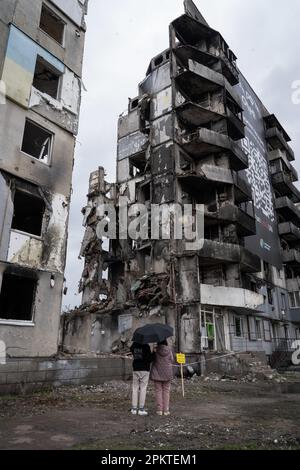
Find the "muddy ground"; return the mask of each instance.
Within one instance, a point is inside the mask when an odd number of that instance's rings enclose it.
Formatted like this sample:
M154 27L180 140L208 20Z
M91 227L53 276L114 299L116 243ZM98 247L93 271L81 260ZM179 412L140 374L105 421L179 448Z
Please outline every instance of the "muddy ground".
M159 417L155 415L152 385L149 389L147 405L150 413L149 417L135 417L130 415L130 382L115 382L101 386L89 387L63 388L21 397L0 397L0 449L91 449L124 450L135 449L158 450L231 449L300 449L300 384L294 385L261 382L245 383L234 381L196 380L186 381L186 397L182 399L180 381L174 381L172 396L172 415L168 417Z

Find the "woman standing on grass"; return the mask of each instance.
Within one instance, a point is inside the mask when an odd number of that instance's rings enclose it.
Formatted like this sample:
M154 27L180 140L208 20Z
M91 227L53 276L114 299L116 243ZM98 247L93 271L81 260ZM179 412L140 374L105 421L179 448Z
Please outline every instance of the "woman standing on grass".
M150 378L154 383L155 389L155 394L157 410L157 414L160 416L164 415L166 416L170 415L169 405L170 399L171 382L173 378L173 354L171 349L168 345L167 341L162 341L164 342L159 343L156 350L155 357L153 364L151 369Z

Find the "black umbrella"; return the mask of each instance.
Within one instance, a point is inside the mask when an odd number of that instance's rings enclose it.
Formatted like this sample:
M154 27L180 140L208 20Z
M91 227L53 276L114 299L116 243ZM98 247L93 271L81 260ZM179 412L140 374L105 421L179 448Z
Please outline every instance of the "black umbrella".
M168 325L162 324L148 324L138 329L134 332L133 341L140 344L159 343L174 335L174 329Z

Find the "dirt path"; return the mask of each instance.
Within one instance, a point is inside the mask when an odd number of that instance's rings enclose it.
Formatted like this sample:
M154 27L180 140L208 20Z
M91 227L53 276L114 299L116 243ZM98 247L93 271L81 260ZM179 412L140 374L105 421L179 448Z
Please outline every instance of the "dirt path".
M159 449L166 450L181 449L300 449L300 393L281 393L274 384L249 384L232 382L204 383L200 381L186 383L186 400L180 397L180 383L174 383L172 401L172 417L157 417L154 413L153 391L150 386L148 401L150 416L146 418L134 417L129 414L130 400L130 384L119 382L96 387L65 388L24 397L8 397L0 398L0 449L107 449L112 450L123 449Z

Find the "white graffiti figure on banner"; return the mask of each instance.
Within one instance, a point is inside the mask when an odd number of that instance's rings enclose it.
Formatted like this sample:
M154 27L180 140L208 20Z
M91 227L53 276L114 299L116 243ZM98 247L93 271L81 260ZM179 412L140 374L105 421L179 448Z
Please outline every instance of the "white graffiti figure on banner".
M249 160L249 167L246 171L248 180L252 188L255 208L261 210L264 215L273 223L275 219L274 208L268 168L267 162L258 148L247 136L243 141L243 150L247 153Z

